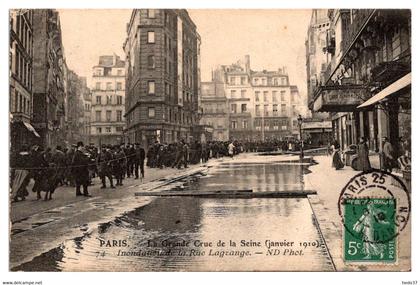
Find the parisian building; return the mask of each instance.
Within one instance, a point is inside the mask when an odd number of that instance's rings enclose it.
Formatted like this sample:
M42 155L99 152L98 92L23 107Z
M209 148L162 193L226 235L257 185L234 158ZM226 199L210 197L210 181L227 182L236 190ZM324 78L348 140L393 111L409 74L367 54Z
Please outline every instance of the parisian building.
M203 110L201 119L199 123L210 130L212 136L207 139L211 140L226 141L229 139L229 112L228 103L226 95L223 81L217 81L215 80L208 82L201 82L201 106Z
M9 18L10 22L10 34L9 57L10 89L9 100L10 118L11 146L18 151L24 145L28 145L39 139L40 137L31 124L33 115L33 106L32 102L33 88L33 16L34 18L33 10L27 10L20 9L16 10L10 10Z
M213 80L217 80L223 82L228 105L229 131L229 140L257 140L284 139L288 137L297 137L299 134L297 118L299 114L305 116L307 112L307 108L303 105L304 100L300 95L297 86L290 84L288 75L285 67L272 71L265 70L259 71L252 70L250 64L250 56L246 55L235 63L230 65L222 65L217 67L213 72ZM206 101L203 100L203 109L206 110Z
M66 102L65 107L66 113L65 117L66 127L66 145L74 144L81 141L87 144L89 143L90 127L90 121L91 97L90 90L87 86L87 81L85 77L78 76L74 71L67 69L66 74L65 88L66 92Z
M127 122L126 136L128 141L141 143L145 148L156 141L167 143L175 142L182 139L189 141L194 139L196 128L199 124L200 114L198 105L200 89L200 38L195 25L189 16L187 10L159 9L134 9L127 27L127 37L123 47L126 55L126 111L125 115Z
M308 27L306 41L305 40L306 54L307 91L308 104L310 105L314 98L313 97L314 92L319 86L324 85L327 78L326 74L328 74L328 62L331 58L331 54L327 50L326 42L327 38L331 36L330 20L327 9L313 9L312 11L310 23ZM310 117L305 119L302 126L304 139L314 145L325 145L332 141L332 124L329 112L312 112Z
M52 147L65 144L65 108L64 71L66 67L62 42L60 20L58 12L51 9L32 9L33 17L33 59L32 63L33 75L32 88L33 92L32 107L33 112L32 123L40 137L38 143L45 147Z
M124 134L125 120L124 116L125 110L125 63L119 56L115 55L104 55L99 57L98 64L93 67L91 101L90 108L91 112L90 125L90 142L96 145L107 144L114 145L124 143Z
M409 10L355 9L334 9L328 11L329 27L325 35L325 49L327 61L323 73L318 74L318 78L322 78L317 86L311 92L309 106L314 112L328 112L331 116L333 124L333 135L343 149L358 142L359 138L364 137L367 141L371 151L377 152L382 150L381 138L387 137L398 153L400 136L409 140L411 131L411 15Z

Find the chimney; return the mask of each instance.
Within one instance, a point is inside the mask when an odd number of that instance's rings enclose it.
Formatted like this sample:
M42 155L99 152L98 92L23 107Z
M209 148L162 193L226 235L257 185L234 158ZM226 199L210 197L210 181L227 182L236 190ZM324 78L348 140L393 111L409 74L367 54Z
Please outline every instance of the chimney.
M245 63L245 70L248 74L250 71L250 57L249 55L245 55L244 59Z

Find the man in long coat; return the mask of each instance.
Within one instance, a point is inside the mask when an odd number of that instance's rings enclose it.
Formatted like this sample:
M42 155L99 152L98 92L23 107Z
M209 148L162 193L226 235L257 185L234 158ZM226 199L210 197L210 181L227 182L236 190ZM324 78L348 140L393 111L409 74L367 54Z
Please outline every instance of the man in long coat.
M76 196L80 196L82 195L87 197L91 197L88 191L89 179L89 167L90 159L85 153L83 142L77 142L77 149L75 152L72 164L72 171L76 186ZM83 194L81 191L81 187L83 187Z

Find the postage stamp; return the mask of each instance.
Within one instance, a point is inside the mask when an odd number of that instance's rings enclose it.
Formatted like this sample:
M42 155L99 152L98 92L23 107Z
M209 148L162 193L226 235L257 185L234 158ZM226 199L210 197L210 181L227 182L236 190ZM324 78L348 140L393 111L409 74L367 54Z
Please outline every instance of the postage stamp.
M344 232L344 256L346 261L357 261L364 262L368 261L387 262L396 262L396 229L396 225L394 221L397 206L396 199L392 198L357 198L353 199L345 199L344 204L344 224L346 229Z
M343 261L350 263L359 262L382 263L397 264L398 240L398 236L406 227L408 223L410 215L410 195L404 183L396 176L390 173L379 170L373 170L370 172L361 173L355 176L346 184L341 193L339 198L338 205L339 213L341 217L343 226Z

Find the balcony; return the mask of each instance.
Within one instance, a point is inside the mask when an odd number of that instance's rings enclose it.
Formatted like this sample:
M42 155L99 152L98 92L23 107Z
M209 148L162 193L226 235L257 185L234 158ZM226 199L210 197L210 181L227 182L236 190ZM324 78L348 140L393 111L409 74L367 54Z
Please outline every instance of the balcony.
M356 110L357 106L361 104L369 98L369 92L364 86L358 85L335 85L331 86L322 86L318 89L316 98L314 99L313 108L314 111L327 112L351 112Z
M352 17L349 15L342 15L343 19L346 24L342 26L344 29L343 34L342 45L342 49L344 52L348 50L354 41L361 30L369 20L375 11L375 9L353 9L353 18L350 25L350 18L347 19L346 17Z

